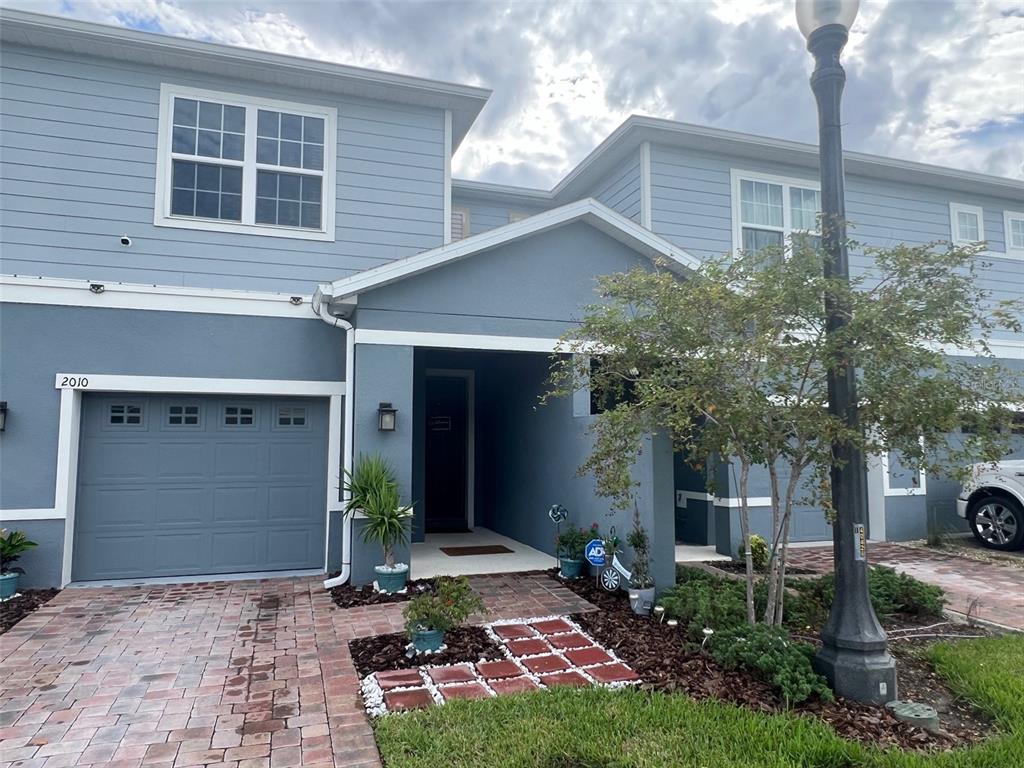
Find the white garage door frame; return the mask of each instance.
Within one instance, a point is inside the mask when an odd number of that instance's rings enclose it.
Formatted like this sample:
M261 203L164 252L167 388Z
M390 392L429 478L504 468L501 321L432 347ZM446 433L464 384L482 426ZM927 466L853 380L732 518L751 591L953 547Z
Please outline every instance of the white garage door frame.
M331 512L340 511L338 470L341 465L343 445L350 445L351 424L346 422L344 439L342 435L343 410L346 382L325 381L162 377L83 373L56 373L55 388L60 391L60 407L56 472L55 505L50 519L64 519L65 525L62 560L61 587L71 582L78 471L79 447L83 392L114 392L150 394L235 395L300 397L327 397L329 401L328 424L328 453L326 487L324 572L328 570Z

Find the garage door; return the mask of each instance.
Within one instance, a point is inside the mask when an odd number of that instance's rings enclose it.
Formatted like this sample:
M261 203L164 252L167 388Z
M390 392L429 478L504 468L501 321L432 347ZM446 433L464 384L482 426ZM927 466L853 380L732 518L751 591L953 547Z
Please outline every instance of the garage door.
M113 579L315 568L323 566L325 530L327 407L326 400L265 398L141 396L86 394L83 401L72 579L79 580Z

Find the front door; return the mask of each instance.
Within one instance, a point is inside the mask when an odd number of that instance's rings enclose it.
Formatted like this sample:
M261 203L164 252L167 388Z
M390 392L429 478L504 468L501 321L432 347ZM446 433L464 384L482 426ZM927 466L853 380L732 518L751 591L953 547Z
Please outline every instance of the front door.
M425 474L425 495L424 504L426 533L467 531L467 470L468 466L467 443L468 416L467 407L467 379L463 377L433 375L426 377Z

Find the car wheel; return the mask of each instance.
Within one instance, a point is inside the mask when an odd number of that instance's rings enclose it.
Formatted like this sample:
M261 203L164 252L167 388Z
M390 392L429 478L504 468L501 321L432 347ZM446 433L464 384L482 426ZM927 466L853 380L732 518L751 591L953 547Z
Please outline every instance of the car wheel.
M993 549L1007 551L1018 549L1024 546L1024 510L1016 501L1003 496L988 496L978 500L972 506L968 517L973 535L982 546Z

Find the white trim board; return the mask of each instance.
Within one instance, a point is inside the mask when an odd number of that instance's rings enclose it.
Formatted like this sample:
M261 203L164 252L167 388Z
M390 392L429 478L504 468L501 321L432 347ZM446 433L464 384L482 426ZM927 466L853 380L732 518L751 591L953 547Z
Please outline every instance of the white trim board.
M450 109L444 112L444 178L443 231L443 244L450 244L452 237L451 227L452 205L452 113Z
M689 500L712 502L714 506L719 506L738 509L741 505L741 499L716 496L706 493L683 490L675 490L676 507L686 507ZM747 497L747 504L749 508L771 507L771 497Z
M652 186L651 163L651 147L650 142L643 142L640 147L640 224L647 229L652 231Z
M311 310L311 295L292 296L277 293L136 284L109 281L0 275L0 302L98 308L164 311L308 319L316 319ZM104 287L98 294L92 290L93 285Z
M79 453L79 441L83 391L114 392L216 394L275 396L329 397L328 428L328 445L325 512L325 536L330 536L330 514L341 509L337 489L337 475L342 459L342 418L345 383L316 381L227 379L111 375L90 373L57 373L54 386L60 391L60 413L59 418L54 513L52 519L64 519L65 527L63 549L61 587L70 583L73 563L74 529ZM328 569L325 550L324 573Z
M366 329L355 328L355 344L363 344L487 350L538 352L549 353L565 348L565 343L556 338L485 335Z
M337 301L361 292L381 287L516 241L576 222L585 222L649 258L662 257L675 264L681 271L695 269L700 263L698 259L634 222L591 198L586 198L476 235L340 279L331 284L332 300Z
M63 515L54 508L30 508L26 509L0 509L0 523L5 523L19 521L27 521L54 520L63 519Z

